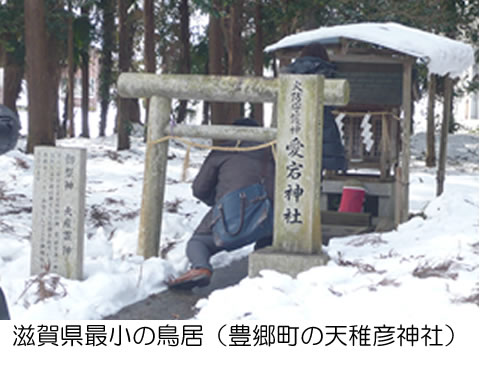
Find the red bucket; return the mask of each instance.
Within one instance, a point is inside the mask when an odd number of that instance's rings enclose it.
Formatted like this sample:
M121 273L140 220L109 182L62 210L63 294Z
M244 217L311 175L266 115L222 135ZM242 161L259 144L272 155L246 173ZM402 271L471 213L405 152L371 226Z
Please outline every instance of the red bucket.
M338 212L348 212L359 213L362 211L365 194L365 190L363 187L351 186L345 186L343 189L340 206Z

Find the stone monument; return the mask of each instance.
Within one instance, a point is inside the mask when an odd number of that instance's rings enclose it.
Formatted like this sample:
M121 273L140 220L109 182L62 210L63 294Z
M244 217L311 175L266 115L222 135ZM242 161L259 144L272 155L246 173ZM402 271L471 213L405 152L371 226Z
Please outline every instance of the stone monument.
M36 275L46 272L55 273L67 278L81 280L83 276L83 253L85 202L86 170L86 150L79 148L67 148L44 146L36 146L35 151L34 182L33 196L31 274Z
M320 206L320 191L324 90L324 77L316 75L281 75L278 99L278 122L276 175L273 242L272 246L251 254L249 258L249 273L251 277L258 275L260 270L271 269L294 276L314 266L324 265L329 258L322 252Z

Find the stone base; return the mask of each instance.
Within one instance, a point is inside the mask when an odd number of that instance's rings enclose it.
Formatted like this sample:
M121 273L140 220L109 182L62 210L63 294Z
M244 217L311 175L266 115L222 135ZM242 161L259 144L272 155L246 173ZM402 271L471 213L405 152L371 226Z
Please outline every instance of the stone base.
M281 250L274 247L267 247L250 254L249 259L249 268L248 273L249 277L254 277L258 276L260 271L265 269L277 271L295 277L300 273L316 266L323 266L331 259L327 255L322 253L318 254L292 253Z

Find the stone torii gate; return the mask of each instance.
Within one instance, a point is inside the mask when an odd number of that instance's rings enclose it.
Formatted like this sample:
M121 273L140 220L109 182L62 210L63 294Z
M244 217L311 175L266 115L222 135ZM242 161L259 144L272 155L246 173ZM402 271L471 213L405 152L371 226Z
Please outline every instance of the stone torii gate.
M138 252L146 258L156 256L159 250L167 165L168 142L155 142L167 135L218 139L268 141L277 139L273 245L250 254L249 265L249 276L255 276L263 269L277 270L293 276L312 267L325 264L328 258L321 252L320 192L323 114L323 105L346 106L349 96L349 86L346 80L326 79L319 75L283 75L274 79L250 77L196 75L158 75L142 73L121 73L118 82L118 94L125 98L151 98L147 137L147 142L138 245ZM186 126L180 125L170 128L171 98L226 102L272 102L277 104L277 128L248 128L217 125L205 126Z

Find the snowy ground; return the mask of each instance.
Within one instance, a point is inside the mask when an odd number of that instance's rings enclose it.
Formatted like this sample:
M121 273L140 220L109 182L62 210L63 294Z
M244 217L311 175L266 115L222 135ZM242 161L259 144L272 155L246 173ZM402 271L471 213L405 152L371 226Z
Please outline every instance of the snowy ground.
M242 280L238 285L217 291L197 303L199 319L257 319L262 320L280 318L317 320L352 311L369 310L373 314L383 314L389 310L403 318L412 318L431 310L434 317L477 315L479 299L479 144L477 135L462 133L451 136L449 142L447 175L444 194L436 199L436 169L424 167L425 134L417 133L412 139L412 156L410 182L410 210L414 217L394 231L380 234L376 233L333 239L323 249L331 258L328 264L300 274L296 279L271 271L262 271L262 277ZM0 285L6 294L12 319L99 319L165 288L164 280L186 270L185 244L207 208L192 197L190 183L206 155L206 151L191 151L187 181L181 181L185 150L180 144L170 146L161 250L161 256L144 261L136 252L145 147L140 136L133 137L131 151L115 152L115 136L105 138L61 140L57 145L85 147L88 152L87 171L84 280L79 282L48 275L42 278L29 276L33 157L22 152L25 147L25 139L21 139L16 150L0 157L0 249ZM223 266L235 258L247 255L252 249L248 247L233 253L221 253L213 258L215 267Z

